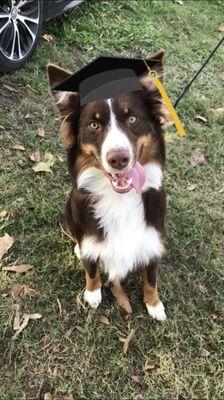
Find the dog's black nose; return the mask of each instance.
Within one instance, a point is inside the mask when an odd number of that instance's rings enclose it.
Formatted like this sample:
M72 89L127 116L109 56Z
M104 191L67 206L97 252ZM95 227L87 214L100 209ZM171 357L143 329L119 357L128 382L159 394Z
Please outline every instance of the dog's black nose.
M112 167L114 169L121 170L125 168L128 164L130 160L129 150L119 149L115 149L117 150L112 150L107 153L107 161L111 168Z

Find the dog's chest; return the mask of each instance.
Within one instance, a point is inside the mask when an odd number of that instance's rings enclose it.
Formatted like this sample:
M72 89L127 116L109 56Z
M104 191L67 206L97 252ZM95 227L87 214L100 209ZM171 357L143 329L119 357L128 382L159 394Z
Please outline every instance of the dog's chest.
M103 195L101 199L94 205L94 213L100 225L104 230L105 238L102 242L98 242L94 237L85 237L82 244L82 255L90 258L94 260L100 259L104 266L105 271L108 273L111 280L116 277L123 278L132 270L139 265L145 265L153 258L161 255L163 248L159 234L154 227L146 225L144 215L144 208L141 195L132 190L131 192L121 195L112 192Z

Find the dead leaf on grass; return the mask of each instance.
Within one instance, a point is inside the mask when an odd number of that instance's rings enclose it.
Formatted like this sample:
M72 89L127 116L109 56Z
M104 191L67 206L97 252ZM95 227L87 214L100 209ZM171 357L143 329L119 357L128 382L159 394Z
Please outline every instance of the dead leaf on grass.
M30 299L38 296L39 294L38 292L33 289L32 289L25 285L15 284L12 288L12 296L14 300L16 300L20 297L24 298L28 296Z
M20 296L21 292L23 291L24 285L19 284L15 284L14 286L13 284L12 291L12 296L14 300L17 300Z
M184 5L183 0L173 0L174 3L179 5L183 5L183 3Z
M48 42L54 41L55 39L55 37L53 35L49 34L44 34L43 36L42 34L42 39Z
M218 29L219 32L224 32L224 26L220 26Z
M200 352L200 356L204 358L207 358L210 354L210 353L207 349L203 348Z
M65 335L66 337L70 337L75 328L75 326L70 327L66 332Z
M12 149L23 151L25 151L25 147L21 144L16 144L12 146Z
M205 159L204 154L201 153L197 151L193 153L189 159L190 164L194 167L201 164L205 163Z
M103 315L101 315L98 317L98 321L105 325L110 325L110 323L107 317Z
M20 308L19 304L15 304L14 307L15 311L15 315L13 323L13 328L15 331L19 329L20 325Z
M44 161L41 161L36 164L33 168L34 171L37 172L48 172L53 173L53 171L51 169L55 162L55 156L54 158L53 154L47 152L44 156Z
M11 86L4 84L3 83L3 87L9 91L12 92L18 93L18 90L14 88Z
M0 262L3 256L11 247L13 243L14 242L13 237L12 237L6 233L3 237L0 237Z
M1 125L0 124L0 129L3 130L5 130L5 127Z
M40 162L40 153L39 149L37 150L32 153L31 153L29 157L31 161L36 162Z
M37 132L37 135L41 137L45 137L46 135L46 133L44 129L43 128L39 128Z
M23 321L17 330L12 339L16 339L21 332L25 329L28 324L29 320L34 320L39 319L43 316L41 314L37 313L32 314L28 314L24 313L21 319Z
M146 371L155 369L155 365L154 364L150 364L146 362L144 367L144 371Z
M135 329L131 329L131 330L126 339L123 346L123 353L126 355L128 351L129 345L134 336L135 331L133 330Z
M197 121L204 122L202 123L207 123L207 119L204 117L200 115L195 115L194 119Z
M138 384L141 384L141 377L138 375L131 375L131 377L132 381Z
M52 393L47 392L49 393L45 393L44 396L44 400L53 400L53 398L51 394Z
M192 191L193 191L197 188L197 184L193 183L188 183L187 186L187 190Z
M224 114L224 107L220 107L216 109L212 109L212 113L213 112L215 116L220 117L218 116L223 116Z
M1 210L0 213L0 217L3 218L7 215L7 211L5 210Z
M28 264L22 264L20 265L6 266L2 267L2 270L7 271L21 273L23 273L27 271L32 268L32 265Z

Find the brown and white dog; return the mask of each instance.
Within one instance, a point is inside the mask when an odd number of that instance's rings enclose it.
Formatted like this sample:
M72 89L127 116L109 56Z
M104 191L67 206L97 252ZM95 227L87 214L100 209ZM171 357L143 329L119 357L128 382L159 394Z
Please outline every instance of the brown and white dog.
M165 150L162 123L164 108L156 88L151 78L144 76L138 78L143 89L106 100L91 102L81 107L78 93L56 91L52 89L72 74L50 63L48 68L49 81L62 122L61 129L62 139L67 148L68 166L72 184L72 188L65 212L66 224L77 243L75 251L77 256L82 260L86 274L86 286L84 297L91 307L97 308L102 300L99 264L104 270L112 283L122 291L120 281L126 277L129 272L139 270L143 272L143 285L144 299L150 316L161 321L166 319L164 307L157 294L157 283L158 263L164 251L161 236L164 222L165 208L165 194L162 185ZM164 53L162 51L150 57L159 61L154 69L162 80ZM136 189L143 173L144 185ZM135 169L140 170L136 182L133 173Z

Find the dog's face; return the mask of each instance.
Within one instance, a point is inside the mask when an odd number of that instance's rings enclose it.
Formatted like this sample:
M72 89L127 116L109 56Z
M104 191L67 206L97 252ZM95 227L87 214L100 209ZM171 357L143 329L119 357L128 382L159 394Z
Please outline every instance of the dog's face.
M161 136L161 118L163 114L163 106L152 80L148 76L144 76L140 78L142 90L124 94L116 98L92 102L80 107L78 93L52 91L62 118L62 136L66 145L76 154L73 159L74 167L78 173L92 166L102 170L110 181L114 190L118 192L128 192L131 187L131 181L128 177L128 173L132 170L137 161L143 165L151 161L156 161L163 163L164 154L163 143ZM51 87L60 82L70 75L57 67L50 65L48 71ZM161 79L162 73L162 67L163 51L153 56L158 59L157 72Z

